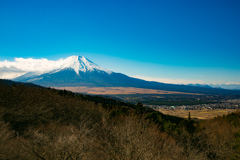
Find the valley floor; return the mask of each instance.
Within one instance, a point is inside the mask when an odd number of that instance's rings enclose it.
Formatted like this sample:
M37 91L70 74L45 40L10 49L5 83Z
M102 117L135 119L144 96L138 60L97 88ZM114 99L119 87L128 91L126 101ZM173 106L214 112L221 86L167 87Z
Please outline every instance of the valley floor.
M201 95L203 94L191 93L182 92L170 91L161 90L149 89L140 88L128 87L54 87L57 89L65 89L74 92L89 94L100 95L117 95L121 94L125 95L130 94L177 94L194 95Z
M158 111L164 114L171 115L184 118L188 118L189 112L191 116L191 118L204 119L210 119L215 117L220 116L226 115L230 113L238 111L235 109L222 109L212 110L208 109L198 110L189 110L177 109L173 110L165 109L156 109L156 111ZM238 110L240 110L239 108Z

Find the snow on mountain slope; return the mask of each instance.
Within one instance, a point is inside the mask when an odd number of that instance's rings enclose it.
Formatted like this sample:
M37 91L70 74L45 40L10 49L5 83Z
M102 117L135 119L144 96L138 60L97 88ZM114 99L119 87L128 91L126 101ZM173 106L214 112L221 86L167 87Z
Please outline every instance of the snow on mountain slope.
M109 70L103 68L97 65L86 58L82 56L73 56L69 57L64 60L62 65L58 67L60 68L56 70L56 72L61 70L64 69L70 68L74 70L75 71L77 75L79 75L79 71L85 72L90 71L103 71L109 74L113 73Z
M14 79L14 80L19 81L24 81L33 82L42 78L38 77L39 76L47 73L49 74L53 74L59 72L63 70L74 70L77 75L81 72L85 73L88 72L96 71L97 72L103 72L109 74L109 75L112 74L112 71L105 69L99 66L86 58L82 56L71 56L65 59L61 59L58 61L53 61L52 67L51 68L53 69L47 70L44 72L29 72Z

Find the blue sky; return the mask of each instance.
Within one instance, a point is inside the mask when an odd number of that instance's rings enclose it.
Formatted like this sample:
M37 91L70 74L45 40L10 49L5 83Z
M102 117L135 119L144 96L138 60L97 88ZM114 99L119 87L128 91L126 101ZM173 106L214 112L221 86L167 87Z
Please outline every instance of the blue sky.
M127 0L108 0L81 0L77 1L71 0L66 1L24 0L0 0L0 61L8 60L13 62L15 57L30 58L47 58L51 60L55 60L73 55L82 55L105 68L132 76L172 83L230 83L228 82L240 83L240 9L240 1L236 0L220 0L216 1L210 0L155 0Z

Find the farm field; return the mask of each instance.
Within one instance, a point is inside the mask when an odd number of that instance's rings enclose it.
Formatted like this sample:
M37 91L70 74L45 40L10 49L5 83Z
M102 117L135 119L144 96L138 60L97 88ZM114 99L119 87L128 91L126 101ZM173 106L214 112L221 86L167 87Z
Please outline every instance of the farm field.
M236 111L238 110L232 109L227 109L211 110L206 109L202 110L186 110L178 109L174 110L160 109L156 110L160 112L162 112L160 113L171 115L180 117L184 118L188 118L189 113L190 111L191 118L204 119L210 119L215 117L225 115Z

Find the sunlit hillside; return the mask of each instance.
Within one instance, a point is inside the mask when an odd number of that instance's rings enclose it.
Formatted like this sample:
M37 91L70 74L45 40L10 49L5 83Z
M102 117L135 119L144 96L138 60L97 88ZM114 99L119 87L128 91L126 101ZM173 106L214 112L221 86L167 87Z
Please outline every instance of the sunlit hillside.
M58 90L4 80L0 80L0 159L19 159L26 160L39 159L43 160L92 159L98 159L102 160L111 159L155 159L198 160L213 159L220 160L240 158L240 113L236 112L224 116L198 122L191 119L191 115L186 119L166 115L148 108L144 108L141 103L134 105L111 99L102 97L77 94L64 90Z

